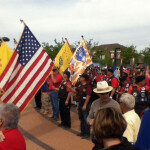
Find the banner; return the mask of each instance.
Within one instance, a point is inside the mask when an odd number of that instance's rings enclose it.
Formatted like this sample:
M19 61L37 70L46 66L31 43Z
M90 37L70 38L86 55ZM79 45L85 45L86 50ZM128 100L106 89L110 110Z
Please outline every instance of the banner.
M66 41L65 44L64 44L59 52L56 57L55 60L54 66L57 68L58 68L59 71L61 75L62 75L64 71L68 68L72 55L73 55L70 47L68 41Z
M82 40L80 44L77 48L73 55L70 63L68 69L71 73L71 80L74 86L79 77L79 75L83 74L86 68L92 64L92 61L90 55L89 55L87 47L85 43L85 41L82 37Z

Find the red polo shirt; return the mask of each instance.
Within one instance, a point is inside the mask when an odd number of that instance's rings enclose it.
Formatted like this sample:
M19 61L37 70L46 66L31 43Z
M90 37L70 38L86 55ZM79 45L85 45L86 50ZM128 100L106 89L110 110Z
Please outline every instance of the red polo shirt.
M17 128L13 128L15 129L8 129L3 131L4 137L5 135L5 140L2 142L0 142L0 150L26 150L26 146L25 141L23 135L19 132Z
M71 92L71 89L67 87L70 86L72 87L72 85L71 81L67 81L66 85L65 83L66 90L67 92Z
M82 94L83 89L85 89L86 91L84 92L86 92L86 96L89 95L87 96L91 96L92 92L92 89L90 85L88 83L86 90L85 88L85 85L81 85L80 87L77 87L76 92L77 90L78 94L76 98L78 102L79 102L81 94Z
M117 88L118 84L118 79L117 78L113 78L111 81L111 85L113 88Z
M99 73L96 77L96 83L102 81L103 75L102 77Z
M52 90L52 86L56 87L54 88L59 88L60 85L62 81L62 77L59 73L58 75L54 76L54 78L57 82L58 83L53 83L52 78L50 78L49 85L49 90Z

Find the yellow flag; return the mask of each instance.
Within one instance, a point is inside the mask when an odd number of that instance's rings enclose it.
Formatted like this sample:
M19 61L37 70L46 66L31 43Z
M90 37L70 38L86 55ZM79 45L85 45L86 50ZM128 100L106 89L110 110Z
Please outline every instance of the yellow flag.
M10 59L12 55L13 51L9 49L4 41L1 42L0 53L0 76L2 74Z
M59 69L60 74L62 75L64 71L68 68L72 55L73 55L70 47L68 42L66 40L65 44L64 44L59 52L56 57L55 60L54 66Z

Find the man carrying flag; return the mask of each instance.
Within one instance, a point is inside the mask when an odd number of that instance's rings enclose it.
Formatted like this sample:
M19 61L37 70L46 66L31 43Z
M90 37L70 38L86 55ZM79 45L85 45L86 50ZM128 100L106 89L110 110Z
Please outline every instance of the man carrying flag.
M71 61L69 65L69 71L70 71L72 75L72 79L71 80L73 84L74 86L77 81L79 77L79 75L82 75L87 67L91 65L92 63L92 61L88 52L87 46L86 46L84 38L82 36L82 40L80 44L74 53L72 57Z
M2 97L1 95L1 100L5 103L12 103L19 107L20 112L27 107L28 103L31 101L38 90L42 85L45 81L49 74L53 65L51 60L45 51L41 46L41 45L37 40L30 30L27 25L24 24L24 29L22 35L18 44L8 64L2 74L0 80L0 87L4 89L5 91L4 95Z
M66 40L65 44L64 44L59 52L56 57L55 60L54 66L59 69L59 72L62 76L63 74L63 73L68 67L72 56L72 52L70 47L68 41Z

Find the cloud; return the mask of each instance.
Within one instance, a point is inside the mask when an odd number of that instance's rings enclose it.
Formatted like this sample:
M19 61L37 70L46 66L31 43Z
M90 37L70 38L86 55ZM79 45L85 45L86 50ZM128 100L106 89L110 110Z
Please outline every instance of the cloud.
M99 41L100 44L107 43L120 43L124 45L130 45L132 44L137 45L137 48L141 48L149 45L150 41L149 37L150 29L150 10L149 8L150 4L150 0L62 0L54 0L56 1L48 0L9 0L1 1L0 10L1 10L0 17L1 18L0 25L0 32L2 37L6 35L11 38L11 42L9 43L12 47L12 40L14 37L18 40L24 26L20 25L19 19L22 18L27 23L31 30L37 37L41 43L44 42L53 42L54 38L60 39L67 36L71 43L79 39L82 34L88 39L92 38L96 41Z

